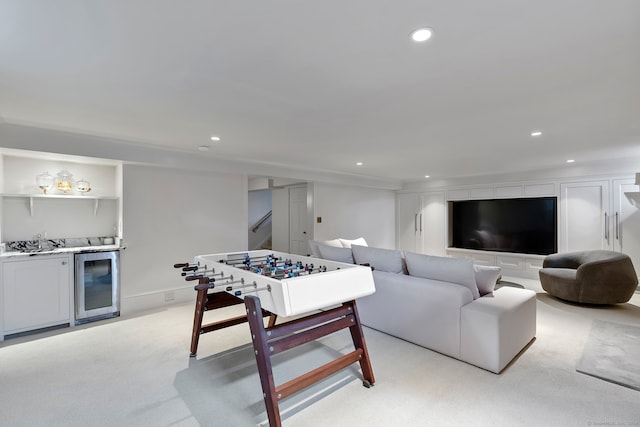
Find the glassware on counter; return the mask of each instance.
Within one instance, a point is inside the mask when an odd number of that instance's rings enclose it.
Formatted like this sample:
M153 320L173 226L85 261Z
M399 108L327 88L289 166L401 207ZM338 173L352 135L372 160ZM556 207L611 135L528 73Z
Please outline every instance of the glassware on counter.
M86 193L92 190L89 182L83 179L76 182L76 191L80 192L82 194Z
M56 185L57 190L62 192L63 194L67 194L73 190L73 186L72 175L68 170L63 170L57 174Z
M47 172L44 172L44 173L36 176L36 182L38 187L42 190L44 194L48 194L48 192L53 186L55 181L54 177Z

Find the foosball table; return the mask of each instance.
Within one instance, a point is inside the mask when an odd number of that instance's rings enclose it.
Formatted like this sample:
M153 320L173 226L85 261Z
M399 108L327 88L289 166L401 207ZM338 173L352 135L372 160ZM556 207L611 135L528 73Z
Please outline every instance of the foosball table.
M211 254L196 256L193 263L180 263L173 266L180 269L186 281L198 281L194 288L197 292L190 350L191 358L196 356L200 335L248 321L260 377L269 424L273 427L282 425L277 402L357 362L361 367L364 387L371 387L375 381L355 301L357 298L372 294L375 289L370 267L300 256L274 251L258 250L251 251ZM350 331L354 347L353 351L285 383L275 386L270 357L279 353L346 328ZM203 325L203 312L244 303L246 314ZM290 317L295 319L276 324L277 319ZM269 317L268 326L264 326L263 317Z

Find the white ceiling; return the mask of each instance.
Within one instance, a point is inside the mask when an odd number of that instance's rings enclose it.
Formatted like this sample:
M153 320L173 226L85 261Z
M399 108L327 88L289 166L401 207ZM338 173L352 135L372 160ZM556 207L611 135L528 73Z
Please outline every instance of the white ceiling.
M434 178L532 170L561 166L570 157L577 163L640 156L640 0L407 0L239 1L187 0L0 0L0 118L7 122L105 136L197 153L197 145L211 144L210 151L199 155L396 180L416 181L428 174ZM425 24L436 31L431 41L419 45L408 40L410 31ZM542 137L530 137L533 130L542 130ZM221 142L210 142L210 135L220 135Z

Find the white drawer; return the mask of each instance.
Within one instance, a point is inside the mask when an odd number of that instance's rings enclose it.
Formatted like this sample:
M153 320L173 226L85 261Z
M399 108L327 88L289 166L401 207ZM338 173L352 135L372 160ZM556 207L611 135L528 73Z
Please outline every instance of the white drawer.
M499 255L496 258L496 265L502 268L503 272L520 272L524 271L525 261L523 257L505 256Z

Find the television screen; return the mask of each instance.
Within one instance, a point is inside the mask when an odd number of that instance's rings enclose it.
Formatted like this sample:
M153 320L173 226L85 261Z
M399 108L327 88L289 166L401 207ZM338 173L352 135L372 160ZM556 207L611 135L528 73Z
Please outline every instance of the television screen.
M490 251L545 255L557 252L557 197L543 197L541 198L527 198L453 201L449 202L450 214L450 235L451 247Z

